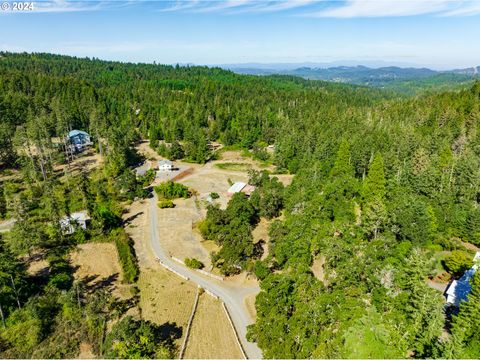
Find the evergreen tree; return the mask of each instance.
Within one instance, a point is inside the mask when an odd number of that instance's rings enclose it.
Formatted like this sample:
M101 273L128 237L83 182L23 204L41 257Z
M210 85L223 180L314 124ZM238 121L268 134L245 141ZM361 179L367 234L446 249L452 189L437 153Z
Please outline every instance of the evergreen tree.
M377 153L374 158L370 167L368 174L363 183L362 196L362 200L363 204L362 208L363 214L362 212L363 225L366 231L371 234L376 238L380 230L386 219L386 210L384 202L386 181L385 181L383 159L380 153Z

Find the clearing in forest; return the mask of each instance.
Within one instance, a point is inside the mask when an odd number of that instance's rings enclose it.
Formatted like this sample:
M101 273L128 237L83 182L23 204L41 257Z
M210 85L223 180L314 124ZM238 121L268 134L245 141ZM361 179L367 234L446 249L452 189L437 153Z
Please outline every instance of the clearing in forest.
M102 287L108 288L113 295L121 299L129 299L132 295L131 290L132 286L127 284L122 283L121 267L118 258L115 244L111 243L87 243L79 245L70 255L71 263L75 271L74 275L75 279L84 281L88 288L94 289Z
M220 301L205 293L200 296L197 309L192 324L190 336L186 347L185 358L223 359L243 359L242 353L236 341L234 333Z
M149 200L140 200L132 203L124 217L126 231L134 241L134 245L140 269L140 275L137 284L140 291L140 300L139 305L141 309L142 318L160 325L170 324L175 329L182 328L182 334L176 341L177 347L181 346L197 289L196 285L179 277L163 268L156 260L150 243Z

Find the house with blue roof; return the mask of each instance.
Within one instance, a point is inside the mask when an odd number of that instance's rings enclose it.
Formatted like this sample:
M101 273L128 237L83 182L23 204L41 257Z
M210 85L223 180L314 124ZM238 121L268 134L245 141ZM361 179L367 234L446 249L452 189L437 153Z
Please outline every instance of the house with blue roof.
M87 132L79 130L73 130L68 133L68 140L71 147L75 152L81 152L87 147L92 145L91 137L90 136Z

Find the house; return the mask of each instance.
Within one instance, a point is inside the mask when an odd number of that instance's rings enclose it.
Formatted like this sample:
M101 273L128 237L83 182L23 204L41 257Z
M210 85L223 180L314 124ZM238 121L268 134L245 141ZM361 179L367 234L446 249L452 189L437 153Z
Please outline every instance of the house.
M79 152L83 151L86 147L92 145L92 143L90 135L84 131L78 130L73 130L68 133L68 141L70 145L75 152Z
M62 229L65 234L72 234L75 232L75 228L78 227L85 229L87 228L87 224L91 220L86 211L76 212L72 213L68 216L64 216L59 222Z
M480 252L477 252L474 258L474 265L468 270L463 274L461 278L457 280L453 280L447 289L445 293L446 299L447 304L458 307L462 301L466 300L469 293L470 293L471 289L470 281L476 272L478 268L480 260Z
M255 189L255 187L247 184L243 182L235 182L227 191L227 195L231 196L236 193L240 192L245 193L248 197L252 194Z
M158 163L158 167L159 171L173 171L174 169L173 163L171 161L167 160L160 160Z

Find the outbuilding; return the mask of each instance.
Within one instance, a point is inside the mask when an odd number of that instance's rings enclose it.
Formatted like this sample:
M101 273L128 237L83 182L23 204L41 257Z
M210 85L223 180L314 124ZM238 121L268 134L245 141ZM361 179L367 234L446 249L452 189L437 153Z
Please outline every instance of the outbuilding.
M60 221L60 225L62 229L65 234L74 234L76 227L79 227L85 229L87 228L87 225L90 220L87 211L80 211L72 213L68 216L64 216Z
M167 160L160 160L158 163L158 167L159 171L173 171L174 169L173 163L171 161Z
M468 270L463 274L461 278L457 280L453 280L447 289L445 293L446 299L447 304L459 307L461 302L467 300L468 295L471 290L471 286L470 281L475 274L478 268L480 260L480 252L477 252L474 258L474 265Z
M255 189L255 187L247 184L243 182L235 182L227 191L228 195L231 196L236 193L240 192L244 193L248 196L250 196L253 192Z

